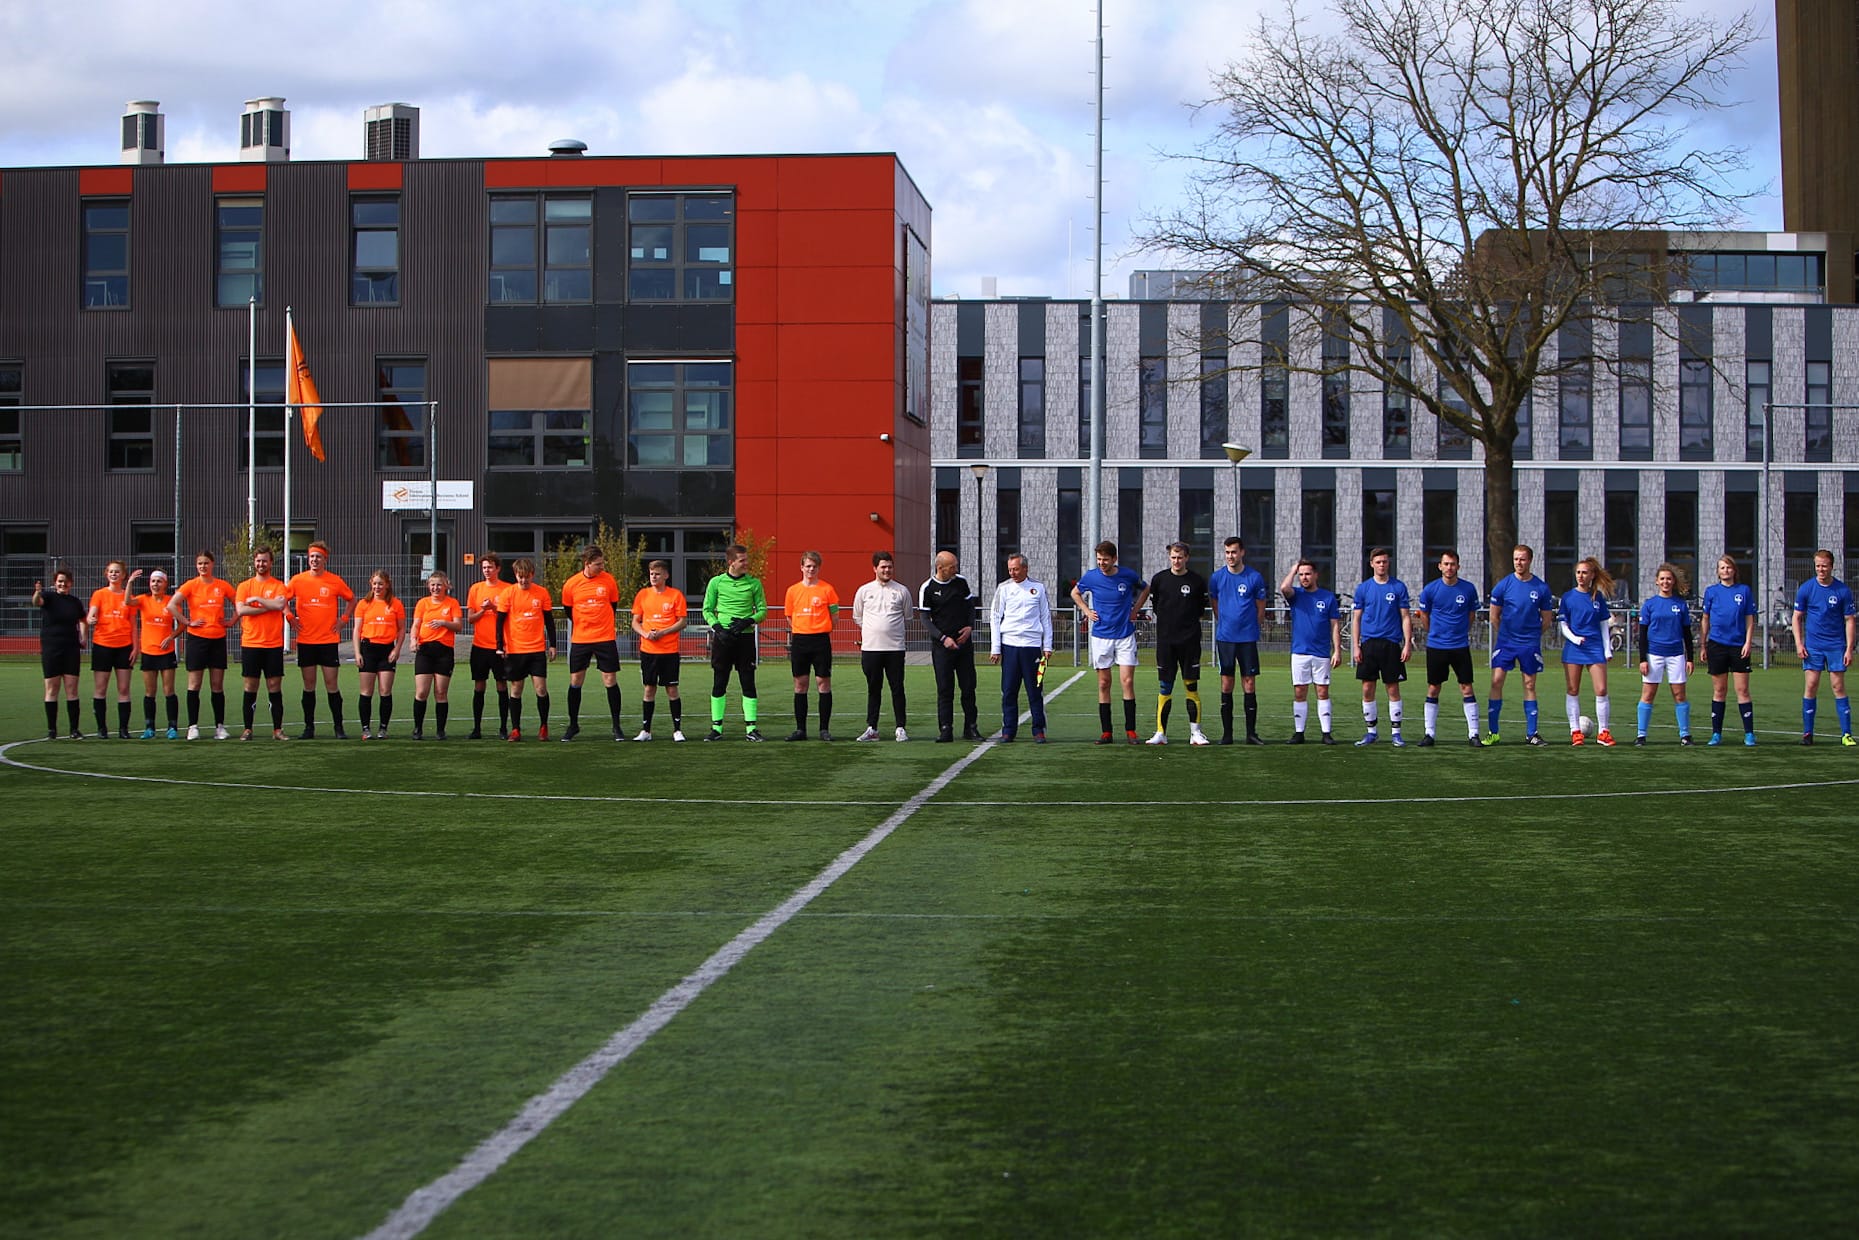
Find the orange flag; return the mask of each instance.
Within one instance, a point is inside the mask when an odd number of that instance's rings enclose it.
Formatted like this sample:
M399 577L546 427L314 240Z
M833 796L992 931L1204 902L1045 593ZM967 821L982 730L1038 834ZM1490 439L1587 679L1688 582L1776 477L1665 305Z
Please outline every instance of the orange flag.
M300 407L305 444L320 463L326 459L318 425L322 413L321 400L295 332L294 325L287 320L289 355L287 369L287 403Z

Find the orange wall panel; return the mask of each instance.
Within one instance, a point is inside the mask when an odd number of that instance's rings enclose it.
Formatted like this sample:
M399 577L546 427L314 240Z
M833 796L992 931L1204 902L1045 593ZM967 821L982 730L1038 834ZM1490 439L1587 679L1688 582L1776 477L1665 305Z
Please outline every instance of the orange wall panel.
M896 270L888 266L848 267L789 267L783 270L780 288L779 317L782 323L870 323L893 324L896 320Z
M212 176L213 191L217 194L230 193L263 193L267 185L267 166L263 164L237 164L213 167Z
M349 165L347 182L349 190L397 190L403 188L405 165L398 162L362 162Z
M132 193L133 167L115 167L111 168L85 168L79 170L79 192L81 196L126 195Z
M780 159L780 194L783 208L880 208L890 215L895 193L895 158L887 155L867 156L789 156Z
M779 260L778 226L780 214L776 211L747 209L739 206L736 217L737 267L750 267L775 266Z
M782 324L778 328L778 376L782 382L805 380L892 381L894 377L895 331L890 323L835 325ZM890 425L887 409L886 428Z
M737 323L770 324L778 322L778 289L783 276L775 266L747 268L739 266L734 273L735 287L735 314Z
M662 185L733 186L738 194L739 206L762 210L773 209L778 203L778 177L777 160L773 157L713 157L669 158L662 160Z
M890 210L781 210L778 242L783 266L893 266L896 254L896 218Z
M798 380L780 383L778 393L778 432L782 435L828 435L843 432L872 439L889 451L892 446L877 440L877 435L891 431L896 390L888 381Z
M778 380L779 330L775 325L738 322L736 329L737 383L760 381L773 381Z

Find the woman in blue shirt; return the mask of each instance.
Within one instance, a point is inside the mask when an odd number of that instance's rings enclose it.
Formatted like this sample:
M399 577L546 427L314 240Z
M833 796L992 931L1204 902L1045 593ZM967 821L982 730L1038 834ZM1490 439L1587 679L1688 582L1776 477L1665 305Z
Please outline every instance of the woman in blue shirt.
M1682 574L1670 563L1660 565L1655 576L1656 595L1645 600L1641 608L1639 640L1640 670L1643 681L1635 746L1644 747L1658 685L1663 678L1671 686L1681 745L1691 746L1689 710L1685 684L1696 657L1689 608L1680 595Z
M1708 671L1712 679L1711 734L1708 745L1721 745L1729 682L1733 674L1746 747L1756 744L1750 688L1751 656L1756 614L1753 588L1738 581L1738 565L1727 553L1717 563L1718 582L1707 588L1703 595L1701 627Z
M1573 746L1582 746L1586 741L1579 724L1579 697L1582 668L1587 667L1595 697L1596 741L1605 748L1615 745L1610 729L1611 711L1607 680L1608 664L1612 652L1609 625L1608 599L1615 584L1596 557L1590 556L1577 563L1575 588L1562 594L1558 607L1558 626L1563 638L1562 657L1566 679L1565 707Z

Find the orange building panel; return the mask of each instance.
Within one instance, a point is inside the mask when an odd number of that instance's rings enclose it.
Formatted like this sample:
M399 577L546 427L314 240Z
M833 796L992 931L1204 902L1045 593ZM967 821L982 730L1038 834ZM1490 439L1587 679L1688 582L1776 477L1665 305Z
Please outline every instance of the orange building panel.
M79 170L79 195L84 196L111 196L128 195L132 190L134 168L129 167L110 168L85 168Z
M891 323L875 324L783 324L778 327L778 377L783 383L808 380L893 381L895 377L896 330Z
M348 165L347 187L353 191L386 190L398 190L404 187L405 164L397 162L362 162Z
M783 208L882 209L888 216L894 205L895 186L894 159L889 156L788 156L779 159L780 199Z
M894 266L896 250L895 233L898 226L894 215L889 210L783 210L779 214L779 245L783 267L818 266Z
M779 384L777 429L781 435L815 435L840 429L875 440L878 434L891 432L898 391L892 382L880 380L854 381L839 380L815 381L798 380ZM892 446L878 441L888 452Z
M783 269L779 293L779 320L784 323L895 323L897 312L897 272L889 266L846 267L788 267Z

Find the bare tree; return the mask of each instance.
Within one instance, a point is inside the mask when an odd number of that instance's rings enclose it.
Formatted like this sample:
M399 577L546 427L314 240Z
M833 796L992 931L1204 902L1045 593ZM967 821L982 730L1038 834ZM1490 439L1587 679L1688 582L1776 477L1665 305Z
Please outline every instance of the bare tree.
M1320 373L1361 372L1484 445L1487 565L1506 566L1515 537L1513 460L1519 409L1543 383L1590 360L1553 347L1561 331L1589 338L1597 321L1627 313L1642 319L1667 288L1667 231L1719 228L1734 220L1740 200L1728 177L1744 165L1740 149L1697 150L1688 142L1687 121L1726 103L1716 92L1756 34L1749 13L1723 22L1690 14L1680 0L1336 0L1322 27L1289 2L1282 18L1262 21L1247 57L1220 73L1205 107L1223 115L1217 133L1200 149L1187 207L1149 228L1143 243L1211 273L1214 284L1250 301L1287 303L1308 338L1329 336L1333 347L1265 354L1261 365Z

